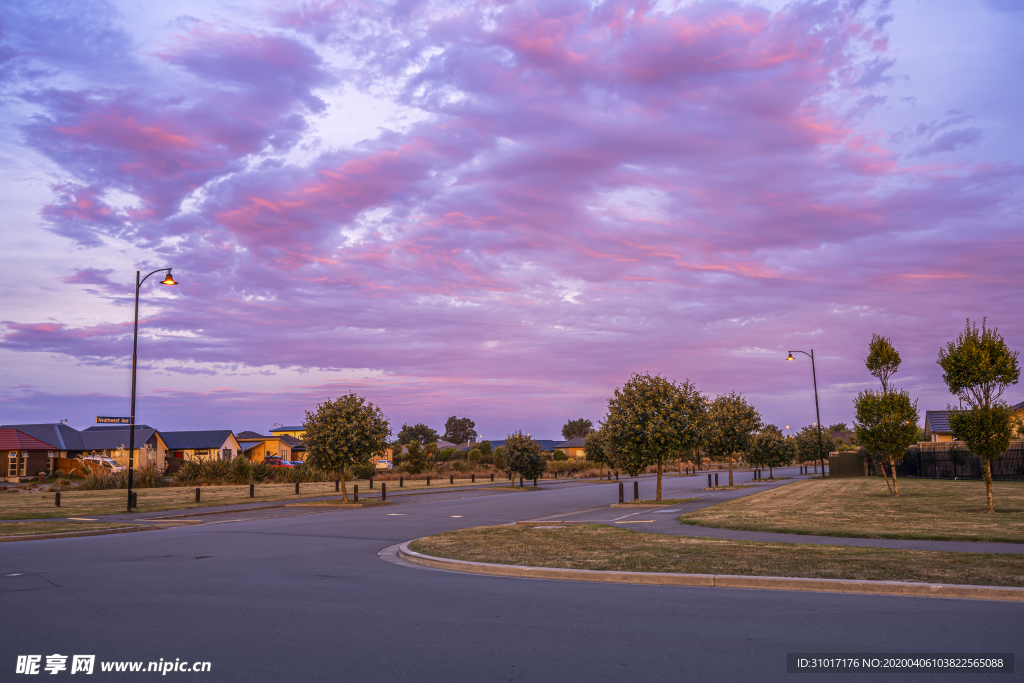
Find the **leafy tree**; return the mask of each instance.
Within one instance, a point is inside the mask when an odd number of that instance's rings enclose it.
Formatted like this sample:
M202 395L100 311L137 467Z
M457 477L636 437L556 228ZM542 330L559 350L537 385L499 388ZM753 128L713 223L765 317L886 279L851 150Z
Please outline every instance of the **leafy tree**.
M484 440L477 445L477 447L481 452L482 455L488 455L492 454L492 446L489 440Z
M591 420L583 418L575 420L569 420L563 427L561 431L563 439L567 441L579 437L585 437L594 430Z
M845 432L849 430L846 423L836 423L828 426L824 431L833 434L840 432Z
M787 440L780 429L776 425L770 424L763 426L753 439L748 454L748 459L750 463L758 467L767 467L770 471L770 479L773 478L773 467L782 467L791 463L795 453L795 448L791 440Z
M916 401L911 401L908 391L898 390L890 386L888 391L877 392L869 390L860 393L855 401L856 413L856 428L858 440L872 456L888 459L893 478L890 494L899 497L896 463L904 457L906 450L917 439L917 421L919 417ZM886 472L883 465L883 477Z
M460 444L474 440L477 436L475 429L475 422L468 418L459 418L456 416L452 416L446 421L445 432L443 439L451 443Z
M865 364L871 374L880 380L883 393L889 393L889 381L892 375L896 373L901 363L900 355L893 346L890 339L873 333L869 348L869 354L865 360Z
M308 463L323 470L340 472L342 482L343 500L347 502L347 492L344 486L344 468L369 462L373 456L387 451L390 425L380 408L353 393L344 396L318 404L313 412L306 411L304 424Z
M565 452L560 449L555 449L552 455L552 460L557 461L567 461L568 457Z
M401 443L406 444L414 442L424 445L435 442L440 438L437 432L423 423L418 423L412 426L404 424L398 434L398 439Z
M468 451L467 460L471 462L479 462L482 456L482 451L478 448L473 448Z
M621 389L617 388L609 400L608 416L603 429L607 432L607 449L616 454L618 462L630 476L636 477L651 464L657 464L656 500L661 501L663 462L665 456L694 446L698 442L705 401L693 384L688 381L681 383L672 382L658 375L644 374L633 374Z
M943 378L951 393L958 396L968 407L967 411L948 406L950 424L955 438L965 442L982 462L988 502L988 512L994 512L992 493L991 462L1007 449L1014 430L1014 412L1001 398L1005 389L1019 382L1020 370L1017 351L1011 351L996 328L989 329L984 318L981 330L968 319L965 329L957 338L939 351L938 364L943 368Z
M584 453L587 461L599 464L600 474L603 479L603 467L607 465L610 467L614 466L615 459L607 439L607 432L603 426L601 428L588 434L585 438L584 447Z
M729 465L729 485L733 486L733 465L735 453L749 450L754 436L761 428L761 420L758 411L746 401L742 395L735 392L718 396L708 407L703 437L703 444L710 457L727 457Z
M427 469L429 461L427 454L417 441L413 441L406 446L408 453L403 459L406 471L415 474L421 473Z
M819 442L819 433L815 425L806 425L793 438L796 455L801 462L811 461L821 459L823 453L828 453L836 450L836 445L830 433L821 433Z
M525 435L520 431L508 435L503 446L503 457L505 468L514 474L520 475L525 479L534 479L540 476L546 469L547 463L541 454L541 448L538 442L531 438L529 434ZM515 477L513 476L513 487L515 484Z
M495 467L500 470L504 470L504 446L500 446L495 448L493 452L493 459Z

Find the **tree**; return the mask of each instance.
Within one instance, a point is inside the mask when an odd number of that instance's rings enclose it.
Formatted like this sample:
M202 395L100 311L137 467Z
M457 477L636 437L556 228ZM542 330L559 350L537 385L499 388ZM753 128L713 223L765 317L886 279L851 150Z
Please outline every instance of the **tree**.
M664 456L695 446L700 436L700 427L704 409L704 400L694 385L687 380L681 384L670 381L658 375L644 374L633 374L621 389L617 388L609 401L607 418L603 429L607 432L607 443L622 467L631 476L636 477L650 465L657 463L656 500L661 501L663 464Z
M733 486L733 457L735 453L749 450L754 434L761 429L761 420L758 411L746 401L742 395L734 392L717 396L708 407L703 438L704 447L710 457L727 457L729 465L729 485Z
M475 429L475 422L468 418L459 418L456 416L451 416L446 422L443 439L451 443L460 444L474 440L477 436Z
M901 363L900 355L893 346L890 339L873 333L869 348L869 354L865 360L865 364L871 374L880 380L883 393L887 393L889 389L889 381L892 375L896 373Z
M567 441L574 438L583 437L594 431L592 422L589 419L581 418L576 420L569 420L563 427L561 431L563 439Z
M988 502L988 512L994 512L992 493L991 462L1007 449L1014 430L1014 411L1000 399L1005 389L1019 382L1020 370L1017 351L1011 351L996 328L989 329L984 318L981 330L968 319L964 331L939 352L938 364L943 368L943 378L950 392L959 397L969 407L965 411L948 405L950 426L956 439L966 442L969 448L982 462Z
M528 434L524 435L521 430L507 436L502 448L502 454L505 468L514 474L519 474L525 479L536 479L545 471L547 464L541 453L541 448L538 442L531 438ZM514 477L511 485L515 485Z
M615 459L608 443L607 432L603 427L592 432L585 437L584 446L584 453L587 461L599 464L600 475L603 479L603 467L607 465L610 467L614 466Z
M304 440L307 448L307 462L320 469L328 471L338 471L342 485L343 499L347 503L344 468L368 463L373 456L386 451L391 430L390 425L380 408L353 393L319 404L313 412L306 411L303 425L305 432Z
M770 424L763 426L753 439L748 455L748 460L757 467L767 467L770 471L770 479L773 478L773 467L782 467L791 463L795 452L792 441L785 439L780 429L776 425Z
M403 459L405 470L412 474L417 474L422 472L427 468L428 462L428 455L418 442L414 441L406 446L408 453Z
M492 455L492 446L489 440L484 440L477 445L482 455Z
M860 393L855 401L856 415L855 426L859 443L871 454L888 460L893 477L890 493L895 497L899 496L896 464L903 458L907 448L916 441L918 413L916 400L912 402L908 392L890 387L888 391L876 392L868 389ZM883 465L883 477L886 471ZM886 476L887 487L889 482Z
M802 428L793 438L796 456L803 462L821 459L823 453L831 452L837 448L830 433L822 433L820 441L816 425L809 425Z
M398 440L405 445L414 442L423 445L435 442L440 438L437 432L423 423L418 423L412 426L404 424L398 434Z

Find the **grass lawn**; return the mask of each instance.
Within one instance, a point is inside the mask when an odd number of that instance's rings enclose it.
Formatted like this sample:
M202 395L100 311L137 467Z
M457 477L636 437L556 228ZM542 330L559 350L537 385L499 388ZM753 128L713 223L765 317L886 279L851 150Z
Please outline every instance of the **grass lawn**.
M900 480L900 498L892 498L881 477L849 479L805 480L679 516L679 522L710 527L832 536L876 538L1024 542L1024 482L993 482L993 491L996 513L988 514L984 483L980 481L954 481L911 479Z
M134 488L138 495L138 513L258 502L281 501L289 502L305 498L335 495L333 482L301 483L299 496L294 494L294 483L280 484L256 484L255 498L249 499L249 485L201 486L201 504L195 504L195 487ZM75 516L89 516L124 513L127 501L127 492L122 489L91 491L70 490L61 493L61 508L54 507L54 492L0 492L0 519L36 519ZM407 490L430 490L450 485L446 477L443 481L434 480L428 489L424 480L404 481L404 487L400 489L397 482L387 482L389 494ZM354 484L358 484L361 498L368 495L379 496L381 481L375 481L374 489L370 490L365 479L347 485L350 501ZM456 486L471 484L468 478L464 480L456 479Z
M103 529L122 528L129 525L122 523L112 523L81 521L40 521L38 522L17 522L0 524L0 537L7 537L23 535L62 533L78 531L87 531Z
M572 525L561 528L537 528L527 525L470 528L423 538L412 543L410 548L422 554L461 560L527 566L599 570L686 573L927 582L977 585L1024 586L1024 555L939 552L686 538L635 531L601 525Z

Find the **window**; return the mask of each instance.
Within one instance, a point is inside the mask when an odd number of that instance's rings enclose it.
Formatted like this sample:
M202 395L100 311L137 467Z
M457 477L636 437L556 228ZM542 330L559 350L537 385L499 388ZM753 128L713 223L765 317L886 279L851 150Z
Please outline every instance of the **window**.
M18 474L18 451L10 451L8 458L9 459L8 466L8 477L16 477Z

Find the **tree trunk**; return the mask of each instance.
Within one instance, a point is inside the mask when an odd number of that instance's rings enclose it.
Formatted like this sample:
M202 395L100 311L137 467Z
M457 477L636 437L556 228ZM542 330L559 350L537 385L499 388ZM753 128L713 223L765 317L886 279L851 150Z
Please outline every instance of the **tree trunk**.
M657 469L656 501L659 502L662 500L662 479L663 457L659 454Z
M991 460L986 459L984 463L984 467L983 471L986 488L988 504L988 508L987 512L992 513L994 512L992 492Z
M347 492L345 475L344 468L342 468L340 474L340 486L343 496L343 503L348 503L348 499Z
M773 470L772 466L769 466L770 474L769 480L773 479Z
M890 455L890 464L893 476L893 481L894 497L899 497L898 486L898 482L897 475L895 469L895 464L894 460Z
M884 468L884 463L880 463L879 466L885 479L887 486L891 496L893 495L893 490L888 478L888 476Z
M728 475L729 483L728 481L730 487L733 486L733 459L731 454L728 459L729 463L729 477Z

